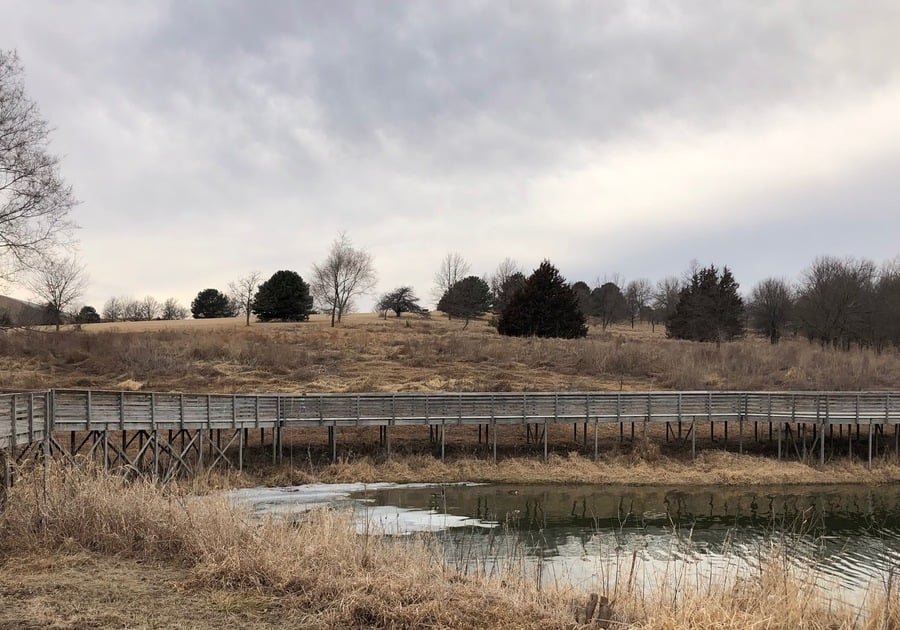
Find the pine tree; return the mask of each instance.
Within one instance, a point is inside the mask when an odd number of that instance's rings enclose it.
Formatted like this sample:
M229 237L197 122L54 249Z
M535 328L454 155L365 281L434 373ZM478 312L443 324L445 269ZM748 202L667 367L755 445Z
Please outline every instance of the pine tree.
M208 318L222 318L235 316L227 296L223 293L213 288L201 290L191 303L191 313L195 319Z
M464 329L468 324L470 319L484 314L490 309L492 300L489 286L484 280L476 276L469 276L454 283L444 294L436 307L451 318L455 317L465 320Z
M714 265L696 271L692 276L690 283L681 290L678 303L666 323L668 337L701 341L716 341L731 340L743 334L743 301L738 292L739 286L728 268L724 266L721 275Z
M525 282L521 289L512 295L500 316L498 324L498 332L502 335L574 338L587 336L587 328L584 315L579 307L577 294L566 282L559 272L549 261L545 260L541 264Z
M260 286L253 300L252 312L256 314L260 321L280 320L285 321L307 321L312 308L312 299L309 286L296 271L282 270L277 272Z

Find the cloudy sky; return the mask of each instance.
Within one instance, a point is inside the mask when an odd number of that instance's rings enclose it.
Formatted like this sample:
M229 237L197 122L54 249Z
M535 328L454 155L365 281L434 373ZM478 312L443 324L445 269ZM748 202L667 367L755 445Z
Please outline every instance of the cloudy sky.
M819 254L866 256L880 262L900 255L900 7L896 0L779 2L560 2L250 1L54 2L0 0L0 47L17 50L25 69L27 90L55 129L51 145L82 204L75 210L80 250L92 279L85 301L99 307L110 295L176 297L186 305L203 287L220 287L251 270L295 269L305 278L340 230L375 255L380 291L408 283L428 297L441 259L450 250L464 255L477 275L488 274L508 255L530 270L547 257L573 282L618 273L626 279L680 274L692 260L730 266L745 290L767 275L794 277Z

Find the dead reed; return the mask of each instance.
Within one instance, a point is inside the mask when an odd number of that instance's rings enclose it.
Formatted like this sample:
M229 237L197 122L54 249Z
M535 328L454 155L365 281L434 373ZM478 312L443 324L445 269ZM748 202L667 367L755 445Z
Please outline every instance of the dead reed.
M256 521L216 496L191 496L175 486L161 487L144 482L130 482L89 469L54 467L46 480L40 473L24 475L12 491L9 507L0 517L0 563L42 555L63 558L86 553L166 566L185 580L180 588L279 596L281 607L270 623L310 627L352 627L569 628L577 626L682 630L690 628L865 629L895 628L900 621L900 598L888 582L880 592L873 592L861 611L830 600L810 586L815 572L791 569L775 546L764 558L757 571L749 574L728 574L713 580L694 575L688 566L671 563L652 585L634 581L634 558L622 557L616 582L601 583L603 598L565 588L544 588L516 561L499 572L461 573L448 565L433 538L399 539L357 534L347 514L319 510L297 526L268 519ZM83 580L107 580L101 575L84 575ZM141 602L141 606L164 606L165 602Z

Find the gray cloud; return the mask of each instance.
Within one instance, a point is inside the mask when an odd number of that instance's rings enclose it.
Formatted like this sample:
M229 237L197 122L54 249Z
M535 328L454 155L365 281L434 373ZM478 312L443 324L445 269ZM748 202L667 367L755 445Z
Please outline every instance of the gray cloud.
M678 273L690 257L703 258L723 242L737 272L761 245L736 236L736 227L763 238L776 214L809 228L797 238L814 245L847 241L834 199L866 201L852 212L882 226L896 226L888 201L890 174L884 152L872 156L871 177L816 172L795 187L734 173L734 190L751 189L723 200L730 211L694 216L709 201L685 195L684 208L661 196L647 213L685 212L684 225L663 225L659 233L682 244L663 247L645 217L630 207L610 207L586 194L555 203L535 191L550 180L561 191L573 190L578 172L616 173L619 149L647 151L670 146L642 181L607 185L649 189L696 144L726 133L740 154L754 134L737 132L760 124L763 136L780 113L798 120L861 107L899 86L900 8L893 2L732 3L536 2L371 3L339 2L236 2L22 3L5 9L0 40L19 50L26 67L28 88L56 129L53 146L65 156L65 172L84 202L78 211L83 246L94 280L90 300L100 302L113 293L177 295L186 301L201 287L223 284L248 269L296 268L304 275L339 228L376 253L384 288L412 281L424 295L441 255L447 250L460 250L484 273L509 254L532 266L547 255L585 279L616 269L627 276ZM796 257L773 252L771 268L797 273ZM859 235L846 247L865 256L871 242ZM592 213L610 217L613 228L582 219ZM830 222L804 223L818 213L838 218ZM645 221L622 227L615 214ZM815 192L826 184L835 193L824 199ZM818 138L803 138L815 154ZM608 198L630 198L617 188ZM748 275L764 271L748 262ZM551 228L562 217L565 229Z

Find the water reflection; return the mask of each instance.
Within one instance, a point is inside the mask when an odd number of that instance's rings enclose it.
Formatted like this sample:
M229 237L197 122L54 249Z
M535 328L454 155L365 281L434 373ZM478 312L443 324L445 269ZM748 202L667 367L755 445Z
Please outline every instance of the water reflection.
M900 491L894 487L752 488L675 488L493 485L489 486L391 487L352 494L372 509L390 506L403 510L422 510L472 519L479 523L500 523L500 528L458 528L442 532L449 559L464 565L478 559L482 564L520 558L539 563L545 579L563 580L589 587L618 580L624 570L633 578L635 559L639 559L643 579L656 579L657 573L674 570L671 560L684 561L706 573L725 570L741 572L755 569L774 543L790 554L786 560L797 567L819 569L818 581L826 588L840 587L849 593L862 592L872 580L879 580L893 566L900 566Z

